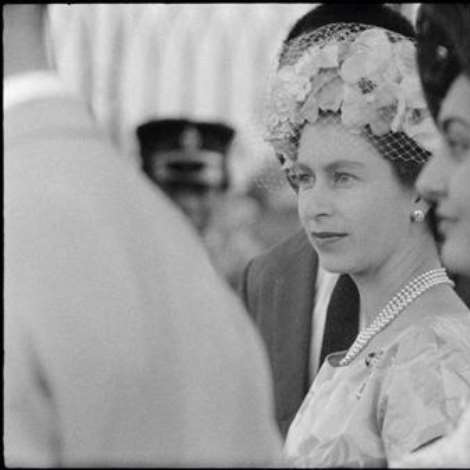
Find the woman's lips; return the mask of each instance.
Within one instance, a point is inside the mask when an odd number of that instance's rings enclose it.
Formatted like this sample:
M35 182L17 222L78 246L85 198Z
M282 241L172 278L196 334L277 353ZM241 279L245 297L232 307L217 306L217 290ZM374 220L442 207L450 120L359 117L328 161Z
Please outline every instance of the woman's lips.
M311 232L311 235L315 242L319 246L324 246L332 244L341 240L348 235L346 233L334 232Z

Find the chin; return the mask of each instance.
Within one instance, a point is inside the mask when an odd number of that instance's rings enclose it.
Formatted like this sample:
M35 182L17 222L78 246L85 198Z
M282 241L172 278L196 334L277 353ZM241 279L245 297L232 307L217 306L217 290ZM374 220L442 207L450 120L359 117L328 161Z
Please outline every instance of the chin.
M351 260L347 260L343 257L323 255L319 253L319 263L322 268L328 272L341 274L346 273L350 273L355 271L355 263L351 262Z
M470 276L470 257L468 239L466 243L457 243L457 240L449 238L442 244L441 253L442 261L445 267L453 273L468 276Z

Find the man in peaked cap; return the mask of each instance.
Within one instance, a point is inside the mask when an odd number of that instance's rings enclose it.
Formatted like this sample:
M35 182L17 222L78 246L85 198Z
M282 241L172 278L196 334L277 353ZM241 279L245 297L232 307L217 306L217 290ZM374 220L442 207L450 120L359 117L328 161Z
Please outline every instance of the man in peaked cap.
M142 160L142 169L184 212L201 235L205 233L210 223L216 197L226 190L229 185L229 178L227 166L227 155L235 133L234 129L229 126L219 122L197 122L184 119L163 119L150 121L138 126L137 132Z

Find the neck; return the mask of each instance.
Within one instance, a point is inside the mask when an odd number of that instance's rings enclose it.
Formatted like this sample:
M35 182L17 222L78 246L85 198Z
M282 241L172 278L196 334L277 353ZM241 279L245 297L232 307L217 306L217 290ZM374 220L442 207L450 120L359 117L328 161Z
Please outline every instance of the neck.
M35 70L46 70L50 68L45 45L43 20L44 12L44 4L25 4L21 5L8 5L3 7L4 21L4 30L3 34L4 48L4 77L24 72Z
M402 250L378 268L364 272L351 274L358 288L360 296L360 320L362 328L370 325L380 311L393 296L404 286L415 277L429 270L441 267L437 250L433 239L429 236L425 241L420 240L415 243L410 243Z

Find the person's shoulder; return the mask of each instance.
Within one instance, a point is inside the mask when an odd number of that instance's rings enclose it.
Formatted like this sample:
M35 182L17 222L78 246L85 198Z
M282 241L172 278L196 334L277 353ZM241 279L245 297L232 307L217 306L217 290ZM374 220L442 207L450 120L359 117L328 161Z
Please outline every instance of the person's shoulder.
M265 252L259 255L252 260L250 267L254 270L270 270L281 271L289 267L294 264L299 266L314 263L316 258L316 254L311 245L304 231L302 230L297 233L282 241L275 245Z
M470 310L465 308L454 311L443 312L442 314L434 317L432 322L430 322L429 327L433 332L437 346L445 351L449 349L461 351L466 357L470 366Z
M470 310L458 309L460 310L442 312L438 315L424 315L412 326L406 329L391 349L393 349L394 362L396 366L419 362L420 357L427 360L448 361L449 358L459 358L470 365Z
M4 111L4 131L6 143L13 147L18 142L22 144L31 140L52 140L60 138L73 136L73 130L89 133L97 130L96 122L91 109L84 100L72 94L37 97L17 104Z
M465 346L470 350L470 309L462 308L444 310L434 315L423 316L414 329L414 335L426 338L432 338L437 344L455 343L462 340Z

